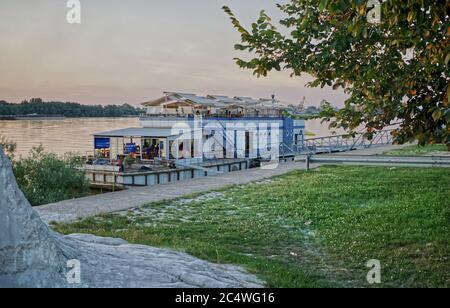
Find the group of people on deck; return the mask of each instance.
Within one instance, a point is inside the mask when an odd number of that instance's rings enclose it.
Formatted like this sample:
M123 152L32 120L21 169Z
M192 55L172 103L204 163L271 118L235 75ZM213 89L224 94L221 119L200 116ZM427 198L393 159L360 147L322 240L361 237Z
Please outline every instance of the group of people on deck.
M159 145L152 144L151 146L146 148L145 151L145 158L148 159L153 159L160 156L160 149Z

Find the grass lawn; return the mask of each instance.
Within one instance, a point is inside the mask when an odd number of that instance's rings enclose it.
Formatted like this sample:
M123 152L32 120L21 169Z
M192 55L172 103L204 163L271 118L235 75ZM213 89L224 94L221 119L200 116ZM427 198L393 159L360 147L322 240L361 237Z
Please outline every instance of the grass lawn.
M387 155L402 156L407 156L426 155L435 152L447 152L448 150L447 146L443 144L436 144L432 145L428 145L424 146L414 145L403 148L402 149L394 150L385 153L383 153Z
M139 209L89 218L76 223L53 226L58 231L64 233L90 233L102 236L119 237L134 243L174 248L213 262L241 265L267 282L267 287L368 287L366 262L372 258L382 261L382 287L450 287L450 190L450 169L393 168L379 167L341 167L327 166L310 172L298 171L277 178L243 186L235 186L220 191L152 204Z

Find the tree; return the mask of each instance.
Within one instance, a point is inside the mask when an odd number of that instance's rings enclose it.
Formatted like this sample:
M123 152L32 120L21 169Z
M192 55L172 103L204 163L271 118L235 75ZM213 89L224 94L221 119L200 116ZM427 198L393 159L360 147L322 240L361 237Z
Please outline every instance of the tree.
M319 109L317 107L313 106L309 106L305 109L305 113L308 114L312 115L317 114L319 113Z
M450 1L420 0L397 1L293 0L286 4L277 6L286 16L279 23L288 30L279 31L266 13L262 11L258 20L247 31L227 6L223 9L230 17L233 24L241 34L241 44L236 44L235 49L251 52L252 56L250 60L236 59L237 64L243 68L252 69L257 76L266 76L270 70L290 70L294 77L306 72L315 78L308 86L317 87L330 86L334 89L343 88L349 95L344 108L338 111L332 109L322 112L324 119L331 121L331 126L354 131L360 124L364 125L369 136L374 130L382 129L392 123L399 122L399 127L394 134L396 141L402 143L415 139L421 144L443 142L450 146L450 85L449 69L450 55L450 25L449 21ZM376 9L380 9L381 19L374 22L371 14ZM375 7L367 5L375 3Z
M330 102L329 104L326 100L322 100L319 105L319 109L321 112L330 109L328 108L332 108Z

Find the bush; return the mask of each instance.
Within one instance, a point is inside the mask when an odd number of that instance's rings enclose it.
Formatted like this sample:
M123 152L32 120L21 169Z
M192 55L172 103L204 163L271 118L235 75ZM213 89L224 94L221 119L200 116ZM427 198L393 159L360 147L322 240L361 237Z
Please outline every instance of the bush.
M6 139L6 137L0 135L0 147L1 145L6 155L12 160L14 159L14 155L17 147L17 144L16 143Z
M53 154L45 152L41 145L32 149L28 158L21 159L14 162L14 172L19 186L32 206L42 205L68 199L84 196L89 193L89 182L85 176L84 172L79 168L82 164L82 160L71 154L67 154L61 158Z

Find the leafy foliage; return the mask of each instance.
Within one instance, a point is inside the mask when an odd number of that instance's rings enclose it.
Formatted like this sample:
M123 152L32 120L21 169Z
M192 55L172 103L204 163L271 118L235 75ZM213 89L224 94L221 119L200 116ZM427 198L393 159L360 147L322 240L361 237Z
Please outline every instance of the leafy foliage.
M17 148L17 144L14 142L6 139L6 137L0 135L0 145L3 149L6 155L12 160L14 159L15 153Z
M46 153L41 145L31 150L28 158L22 159L14 162L14 172L19 186L31 204L35 206L83 196L88 194L89 190L89 183L83 172L77 168L81 166L82 162L79 158L71 154L67 154L61 159L54 154Z
M43 102L40 98L28 100L19 104L9 103L0 100L0 115L11 116L35 114L51 116L53 115L57 115L69 117L114 117L140 115L141 110L130 105L124 104L120 106L114 105L103 106L99 105L82 105L77 103L49 102Z
M270 70L291 70L294 77L306 72L315 78L308 86L343 88L349 95L344 108L338 111L330 109L321 115L331 122L331 126L352 130L363 124L369 134L376 129L381 129L399 120L401 126L395 133L396 141L402 143L418 138L420 144L441 142L450 146L450 80L449 73L450 51L450 20L449 15L450 1L418 0L396 1L382 1L381 6L381 22L370 23L367 17L371 10L367 0L348 1L342 0L293 0L277 7L287 16L279 22L285 29L279 31L264 10L249 31L243 26L228 7L222 8L231 18L233 24L241 34L242 43L235 46L237 50L247 51L254 57L250 60L236 59L237 64L243 68L252 69L257 76L266 76Z

